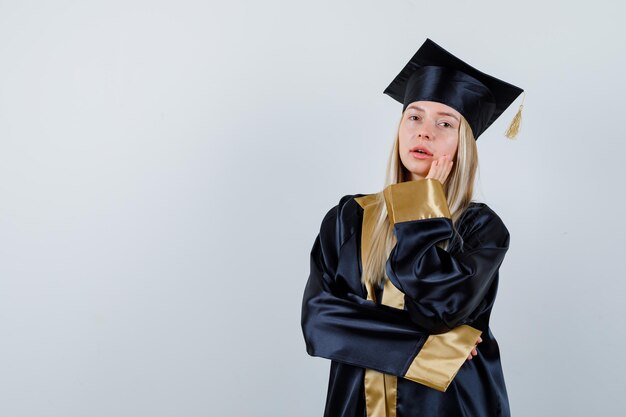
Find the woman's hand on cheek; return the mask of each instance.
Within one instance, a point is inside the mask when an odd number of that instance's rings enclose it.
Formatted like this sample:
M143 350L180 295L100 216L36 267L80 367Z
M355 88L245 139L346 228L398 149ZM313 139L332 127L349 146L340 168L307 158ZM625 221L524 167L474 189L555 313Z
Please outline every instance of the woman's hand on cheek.
M443 155L441 158L433 160L428 174L425 178L431 178L439 180L444 185L452 168L453 162L448 155Z

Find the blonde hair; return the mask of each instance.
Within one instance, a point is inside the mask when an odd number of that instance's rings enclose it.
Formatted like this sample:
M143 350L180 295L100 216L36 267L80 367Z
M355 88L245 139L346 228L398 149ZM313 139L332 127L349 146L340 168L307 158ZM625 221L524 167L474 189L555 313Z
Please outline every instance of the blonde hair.
M478 156L476 143L470 125L462 115L459 130L459 141L454 164L443 188L446 196L451 215L455 238L462 240L455 227L459 218L472 201L475 177L478 165ZM396 239L387 217L387 211L382 192L376 194L376 198L372 208L375 220L369 256L367 256L367 262L363 267L362 284L370 283L375 287L381 285L386 278L385 265L391 251L396 243ZM402 120L401 116L395 136L394 144L388 161L385 186L406 181L410 179L409 173L402 163L399 153L399 133ZM440 248L447 250L451 242L448 239L437 244Z

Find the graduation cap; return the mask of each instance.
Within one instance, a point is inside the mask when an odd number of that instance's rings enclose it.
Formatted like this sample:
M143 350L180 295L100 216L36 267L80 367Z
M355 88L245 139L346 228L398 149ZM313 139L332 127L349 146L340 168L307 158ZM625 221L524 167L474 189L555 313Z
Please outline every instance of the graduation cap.
M498 118L524 90L478 70L453 55L431 40L427 39L411 59L385 90L384 93L403 104L403 112L410 103L417 101L436 101L450 106L463 115L468 122L476 139ZM505 134L512 140L519 132L523 102Z

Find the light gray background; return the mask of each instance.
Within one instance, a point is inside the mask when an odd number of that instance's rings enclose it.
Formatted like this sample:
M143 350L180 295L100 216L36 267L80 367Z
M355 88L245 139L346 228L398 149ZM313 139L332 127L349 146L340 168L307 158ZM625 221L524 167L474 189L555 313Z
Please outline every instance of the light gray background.
M379 192L401 105L381 93L427 36L477 67L526 89L523 129L515 142L502 136L519 100L479 139L480 173L477 197L496 209L511 232L511 245L504 264L491 328L499 342L513 416L622 416L625 412L624 252L623 190L625 65L623 7L617 2L549 2L287 1L106 1L0 1L0 416L134 416L322 416L330 362L306 354L299 321L301 296L308 274L310 249L324 213L345 194Z

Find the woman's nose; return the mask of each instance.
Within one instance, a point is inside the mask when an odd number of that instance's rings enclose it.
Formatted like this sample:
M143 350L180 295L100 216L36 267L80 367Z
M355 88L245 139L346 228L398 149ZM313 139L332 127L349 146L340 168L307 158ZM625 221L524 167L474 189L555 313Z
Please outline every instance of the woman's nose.
M418 133L418 137L424 139L430 139L432 137L430 133L431 132L426 131L422 131Z

